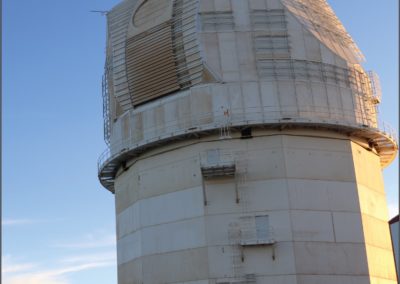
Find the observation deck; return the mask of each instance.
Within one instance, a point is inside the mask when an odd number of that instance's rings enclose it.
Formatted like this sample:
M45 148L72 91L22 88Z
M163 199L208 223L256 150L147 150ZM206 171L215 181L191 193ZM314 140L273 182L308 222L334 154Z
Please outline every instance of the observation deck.
M186 138L197 138L212 134L218 135L222 130L227 128L231 131L239 130L245 128L278 130L289 129L311 129L328 130L344 134L350 137L361 138L367 140L370 147L375 149L379 156L383 168L390 164L395 157L398 149L397 137L393 129L386 124L368 120L362 112L348 111L339 110L335 113L330 109L312 107L307 113L295 112L293 108L283 108L278 111L267 108L258 107L252 108L232 109L206 113L199 115L187 115L176 120L166 121L161 125L142 130L138 129L129 131L129 135L123 140L112 142L108 148L102 153L98 160L98 174L101 184L114 194L114 182L117 171L127 161L138 156L147 150L176 141L180 141Z

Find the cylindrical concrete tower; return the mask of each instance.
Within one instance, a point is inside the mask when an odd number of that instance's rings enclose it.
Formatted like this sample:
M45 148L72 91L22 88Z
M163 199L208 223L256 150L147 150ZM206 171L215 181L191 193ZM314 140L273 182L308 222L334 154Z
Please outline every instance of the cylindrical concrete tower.
M118 284L162 284L169 283L202 284L231 283L312 284L397 283L389 231L387 210L381 170L392 161L397 152L397 144L392 133L378 123L376 110L381 98L377 76L362 70L363 56L325 0L125 0L108 12L107 56L103 87L106 151L99 160L99 177L102 185L115 194L117 228Z

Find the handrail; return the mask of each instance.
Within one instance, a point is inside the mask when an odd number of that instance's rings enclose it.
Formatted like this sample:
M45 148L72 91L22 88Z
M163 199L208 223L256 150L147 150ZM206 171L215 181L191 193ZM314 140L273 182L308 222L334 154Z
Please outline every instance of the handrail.
M105 164L125 152L156 141L172 137L200 131L211 130L226 126L235 127L246 125L267 124L307 123L320 125L323 124L357 128L361 130L369 129L387 136L397 144L397 135L393 128L387 123L379 121L375 116L371 119L371 114L367 114L365 111L336 109L327 107L305 107L299 110L298 107L285 107L278 110L273 110L272 108L278 109L278 107L258 107L253 107L230 109L225 109L225 115L223 109L214 112L202 113L199 115L187 114L174 120L167 121L162 125L149 128L142 130L131 130L128 137L112 144L101 154L98 160L98 170L101 171ZM334 110L338 110L338 112L331 112Z

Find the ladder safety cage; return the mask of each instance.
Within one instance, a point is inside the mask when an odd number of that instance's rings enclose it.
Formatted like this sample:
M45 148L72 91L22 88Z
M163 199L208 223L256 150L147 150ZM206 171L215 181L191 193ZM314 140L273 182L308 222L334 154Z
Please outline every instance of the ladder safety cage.
M367 71L372 91L372 100L374 104L378 104L381 102L382 96L382 91L379 77L376 72L372 71Z
M109 65L107 61L106 62L104 69L104 73L102 79L102 88L103 110L103 116L104 124L103 123L104 130L103 128L104 134L104 139L107 145L110 146L111 128L110 106L110 102L108 81Z

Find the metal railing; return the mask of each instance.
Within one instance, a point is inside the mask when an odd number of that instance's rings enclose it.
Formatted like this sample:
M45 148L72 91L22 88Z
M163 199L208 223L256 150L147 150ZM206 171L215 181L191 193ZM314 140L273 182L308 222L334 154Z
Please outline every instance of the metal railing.
M397 135L393 128L385 122L378 122L375 116L372 117L364 111L336 109L332 108L324 107L286 107L277 110L277 107L248 107L248 108L229 109L228 127L236 127L250 125L285 124L297 124L324 125L348 127L363 130L367 129L373 131L378 132L397 142ZM162 124L144 129L133 129L129 127L130 132L126 137L111 144L100 156L98 160L98 168L99 172L107 162L124 153L139 147L166 139L187 134L213 130L217 130L221 127L226 127L227 121L226 115L221 111L216 111L195 115L188 113L171 121L166 121Z

